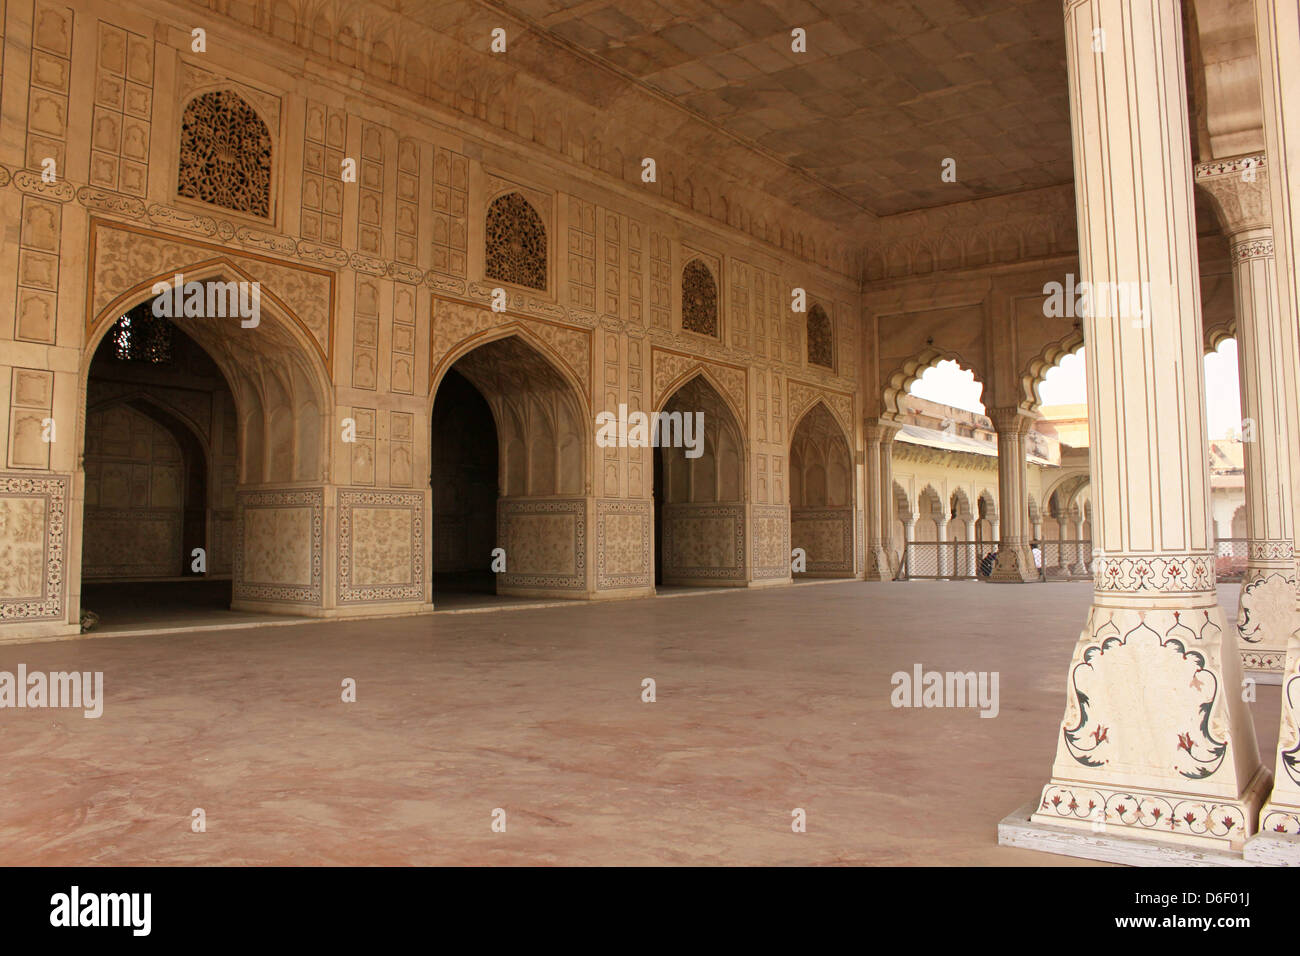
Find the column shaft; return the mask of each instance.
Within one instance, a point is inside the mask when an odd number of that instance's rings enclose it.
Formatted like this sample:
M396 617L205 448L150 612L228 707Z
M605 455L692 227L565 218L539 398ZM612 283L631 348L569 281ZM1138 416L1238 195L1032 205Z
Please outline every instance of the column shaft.
M867 448L866 460L867 546L864 578L868 581L888 581L893 579L893 571L889 556L889 548L892 537L894 514L894 504L892 470L892 449L897 427L879 422L869 422L865 429Z
M1100 822L1109 833L1224 848L1238 847L1253 829L1270 774L1260 763L1253 725L1240 693L1240 663L1234 635L1217 603L1211 545L1199 282L1180 0L1066 0L1065 15L1082 279L1091 291L1091 306L1083 315L1088 379L1093 513L1093 606L1076 645L1051 781L1043 791L1035 821L1086 829Z
M1257 0L1255 7L1256 45L1260 61L1262 105L1269 188L1269 199L1275 256L1279 330L1292 336L1289 342L1278 343L1283 352L1280 379L1269 384L1282 396L1284 406L1292 413L1290 433L1284 437L1286 457L1293 464L1300 449L1300 422L1296 420L1298 359L1295 336L1300 307L1300 150L1300 116L1296 116L1295 105L1300 102L1300 8L1293 2ZM1293 630L1288 637L1283 672L1282 708L1274 788L1260 817L1260 831L1300 834L1300 732L1297 695L1300 691L1300 634ZM1291 502L1296 501L1300 469L1291 467ZM1292 522L1292 546L1297 528Z
M1230 243L1233 266L1240 379L1247 524L1247 559L1236 624L1244 666L1249 670L1281 674L1288 638L1297 625L1294 528L1292 443L1296 411L1286 396L1296 345L1294 327L1284 320L1280 302L1265 157L1261 155L1223 162L1205 163L1196 168L1196 179L1214 201Z
M993 583L1024 583L1038 580L1026 532L1028 525L1028 481L1025 437L1033 420L1032 414L1017 407L992 409L990 414L998 434L999 498L998 521L994 521L994 544L998 549L994 570L987 580Z

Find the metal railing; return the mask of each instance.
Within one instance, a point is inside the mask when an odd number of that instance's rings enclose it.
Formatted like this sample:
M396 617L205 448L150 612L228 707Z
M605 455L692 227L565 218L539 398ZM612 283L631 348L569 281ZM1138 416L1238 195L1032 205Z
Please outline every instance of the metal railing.
M1062 540L1048 540L1037 543L1041 559L1039 563L1040 580L1049 581L1076 580L1092 580L1093 547L1091 539L1064 539Z
M905 545L898 580L975 580L988 574L997 551L997 544L989 541L951 540L939 542L913 542Z
M991 573L999 545L995 542L966 540L912 542L904 545L898 564L896 580L980 580ZM1036 542L1030 546L1041 581L1087 581L1092 579L1094 557L1092 541L1088 539L1065 539ZM1241 581L1247 563L1248 538L1223 538L1216 542L1216 580L1223 582Z

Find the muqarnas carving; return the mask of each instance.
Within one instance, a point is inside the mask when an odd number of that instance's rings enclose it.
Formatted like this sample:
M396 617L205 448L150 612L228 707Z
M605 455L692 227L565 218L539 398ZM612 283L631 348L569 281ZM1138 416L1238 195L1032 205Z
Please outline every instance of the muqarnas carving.
M267 218L270 212L271 160L271 138L268 128L252 107L232 90L218 90L196 96L185 108L182 125L179 165L178 194L232 210Z
M682 274L682 326L684 330L714 337L718 336L718 300L717 285L711 272L701 259L693 259L684 266Z
M547 288L547 238L544 224L530 203L519 193L513 192L496 197L489 206L486 219L486 240L485 277L543 291Z
M814 365L833 370L834 366L833 355L833 339L830 319L820 305L814 304L810 310L807 319L807 357L809 365Z

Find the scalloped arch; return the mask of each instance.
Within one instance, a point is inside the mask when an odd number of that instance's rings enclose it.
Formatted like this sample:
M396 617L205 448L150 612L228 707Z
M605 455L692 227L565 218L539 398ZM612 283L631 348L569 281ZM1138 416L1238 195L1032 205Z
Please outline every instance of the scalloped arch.
M1065 356L1075 353L1086 344L1081 328L1073 328L1070 333L1048 346L1036 357L1029 362L1021 376L1021 386L1020 407L1033 411L1041 405L1038 389L1051 369L1057 366Z
M887 377L883 397L884 419L900 420L904 413L901 403L911 385L929 369L944 361L952 361L973 375L976 382L983 386L982 399L990 397L985 377L976 365L967 361L964 356L954 350L935 347L927 347L915 357L909 360Z

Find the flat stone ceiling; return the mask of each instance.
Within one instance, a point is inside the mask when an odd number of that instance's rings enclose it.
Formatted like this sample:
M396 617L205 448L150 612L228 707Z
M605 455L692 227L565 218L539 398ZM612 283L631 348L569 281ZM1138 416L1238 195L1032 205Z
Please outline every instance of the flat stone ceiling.
M810 0L490 0L493 4L665 95L711 123L812 176L865 209L881 215L1071 182L1072 172L1063 18L1059 0ZM790 51L791 28L807 30L808 53ZM956 159L956 183L941 181L942 160Z

